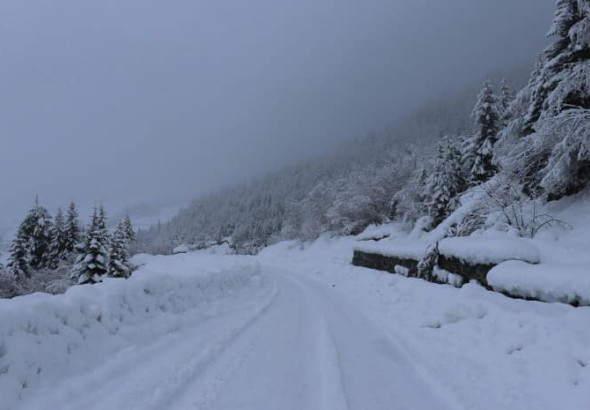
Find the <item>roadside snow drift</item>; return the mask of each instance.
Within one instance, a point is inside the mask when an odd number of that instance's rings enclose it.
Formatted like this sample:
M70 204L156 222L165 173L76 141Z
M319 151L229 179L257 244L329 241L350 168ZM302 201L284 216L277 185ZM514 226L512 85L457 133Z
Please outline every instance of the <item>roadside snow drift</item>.
M413 240L397 241L386 240L375 243L356 244L353 250L368 253L376 253L385 256L405 259L420 260L424 255L429 244L429 242Z
M188 324L219 313L229 306L235 306L250 298L262 300L274 291L270 283L260 275L259 265L252 260L237 257L231 258L187 254L170 257L139 257L134 261L144 265L128 280L112 279L100 284L73 287L64 294L55 296L39 293L8 300L0 300L0 410L14 409L21 400L43 389L48 389L65 380L90 371L119 350L148 343L156 337L174 332Z
M455 237L442 240L439 244L439 250L440 254L451 257L455 257L468 262L483 264L496 264L511 260L517 260L535 264L540 262L540 255L538 250L533 246L524 240L516 238L495 238L473 237Z
M583 265L549 264L533 265L518 261L508 261L497 266L490 271L487 278L489 284L495 290L526 298L538 299L547 302L560 302L579 305L590 305L590 267Z

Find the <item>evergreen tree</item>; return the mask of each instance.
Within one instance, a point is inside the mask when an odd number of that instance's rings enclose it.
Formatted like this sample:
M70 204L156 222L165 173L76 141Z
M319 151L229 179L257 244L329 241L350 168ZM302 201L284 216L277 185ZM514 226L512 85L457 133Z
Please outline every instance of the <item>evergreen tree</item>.
M124 230L129 242L134 242L136 239L136 235L129 215L126 215L122 222ZM221 235L222 238L226 236L228 236L224 234Z
M108 248L110 239L110 235L106 227L107 223L107 218L105 210L103 206L104 205L100 205L97 217L97 228L103 244Z
M104 219L101 220L101 213L104 218L104 211L99 213L95 208L91 221L86 232L86 237L79 250L79 254L71 273L71 277L77 284L96 283L102 281L103 276L107 273L107 253L106 238L103 227L104 223Z
M31 267L30 264L30 237L26 231L26 227L23 221L19 227L16 237L12 242L9 261L7 266L9 272L15 280L23 281L30 276Z
M67 253L66 250L67 241L66 232L66 226L64 216L60 207L56 214L51 231L51 241L48 250L47 267L51 269L56 269L61 261L66 260Z
M560 38L567 38L570 30L579 18L578 0L557 0L555 16L552 26L547 35L550 36L557 36Z
M124 219L117 226L112 238L111 243L110 254L108 266L108 276L113 277L119 277L126 278L130 275L129 256L128 246L129 244L129 238L125 221Z
M555 42L544 50L541 56L541 67L534 72L529 85L531 89L531 100L525 120L524 129L525 135L531 134L538 130L536 124L539 119L551 118L556 116L563 111L574 108L590 108L590 85L587 79L590 73L590 68L588 62L590 58L590 5L588 1L570 0L558 0L554 21L548 35L556 38Z
M69 206L67 213L65 224L65 243L64 247L66 252L70 254L75 253L77 244L81 241L81 231L79 223L79 216L76 207L75 203L72 201Z
M435 226L439 224L453 211L456 204L456 198L460 191L461 185L460 164L457 163L458 159L454 148L447 142L439 144L437 161L434 171L429 177L426 186L426 193L427 197L426 204L427 213L432 217Z
M500 99L500 108L504 121L507 121L509 116L509 108L514 99L514 95L512 89L508 84L505 79L502 79L500 85L501 94Z
M51 217L46 209L39 204L38 198L36 198L35 205L29 212L21 225L23 238L28 242L29 264L32 269L37 270L46 267L48 256L48 251L51 240L51 234L52 226Z
M493 148L497 140L497 136L499 131L499 112L497 100L492 86L490 82L486 81L479 95L473 111L477 133L472 143L470 155L474 158L472 168L470 173L469 182L474 185L484 182L491 178L497 172L497 168L493 162Z
M540 56L539 63L531 75L530 83L521 94L527 96L524 119L515 118L513 122L517 143L502 162L523 186L524 192L533 196L546 195L547 199L557 199L577 192L587 186L590 180L590 138L587 131L590 125L588 113L590 109L590 29L590 1L560 0L557 4L554 22L548 34L554 37L554 43L547 47Z
M453 180L457 187L456 192L457 194L461 193L467 189L466 175L463 166L463 155L462 148L465 143L465 137L461 136L453 139L449 137L445 138L448 145L448 165Z

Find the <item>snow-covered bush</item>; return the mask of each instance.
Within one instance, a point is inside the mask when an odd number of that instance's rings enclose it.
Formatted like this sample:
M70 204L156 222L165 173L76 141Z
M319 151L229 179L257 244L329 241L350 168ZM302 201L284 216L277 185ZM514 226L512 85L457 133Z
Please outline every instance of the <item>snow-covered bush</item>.
M427 280L430 280L433 274L433 272L438 262L439 253L438 242L429 245L423 257L419 260L417 268L418 272L418 276Z
M24 294L24 290L21 284L9 276L0 272L0 299L7 298L12 298Z
M542 202L538 199L529 197L524 194L522 188L515 182L503 177L498 177L486 184L482 185L481 189L486 193L483 199L483 203L487 208L487 213L493 220L498 214L506 229L516 232L519 236L532 238L541 230L550 226L561 225L565 226L566 224L548 213L540 213Z

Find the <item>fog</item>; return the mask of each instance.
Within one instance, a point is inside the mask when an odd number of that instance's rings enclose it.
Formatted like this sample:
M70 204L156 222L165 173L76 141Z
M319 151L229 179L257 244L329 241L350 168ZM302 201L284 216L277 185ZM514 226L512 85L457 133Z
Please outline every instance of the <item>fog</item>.
M22 215L38 193L42 202L51 208L74 199L80 202L130 203L141 200L175 203L252 177L313 154L329 151L337 144L387 125L431 96L439 96L494 71L531 61L545 42L554 7L554 0L195 0L51 0L0 0L0 215Z

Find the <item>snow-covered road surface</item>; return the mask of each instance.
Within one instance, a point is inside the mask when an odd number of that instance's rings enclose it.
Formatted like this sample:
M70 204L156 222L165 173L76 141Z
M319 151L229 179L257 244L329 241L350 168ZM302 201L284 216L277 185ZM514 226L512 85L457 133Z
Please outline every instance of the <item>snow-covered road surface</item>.
M397 410L446 409L451 408L432 386L422 379L393 341L364 315L330 283L307 276L264 267L262 272L277 284L274 298L264 298L227 309L222 313L149 343L142 349L126 349L100 367L46 394L40 395L24 403L23 408L34 410L80 410L189 410L193 409L228 410Z

